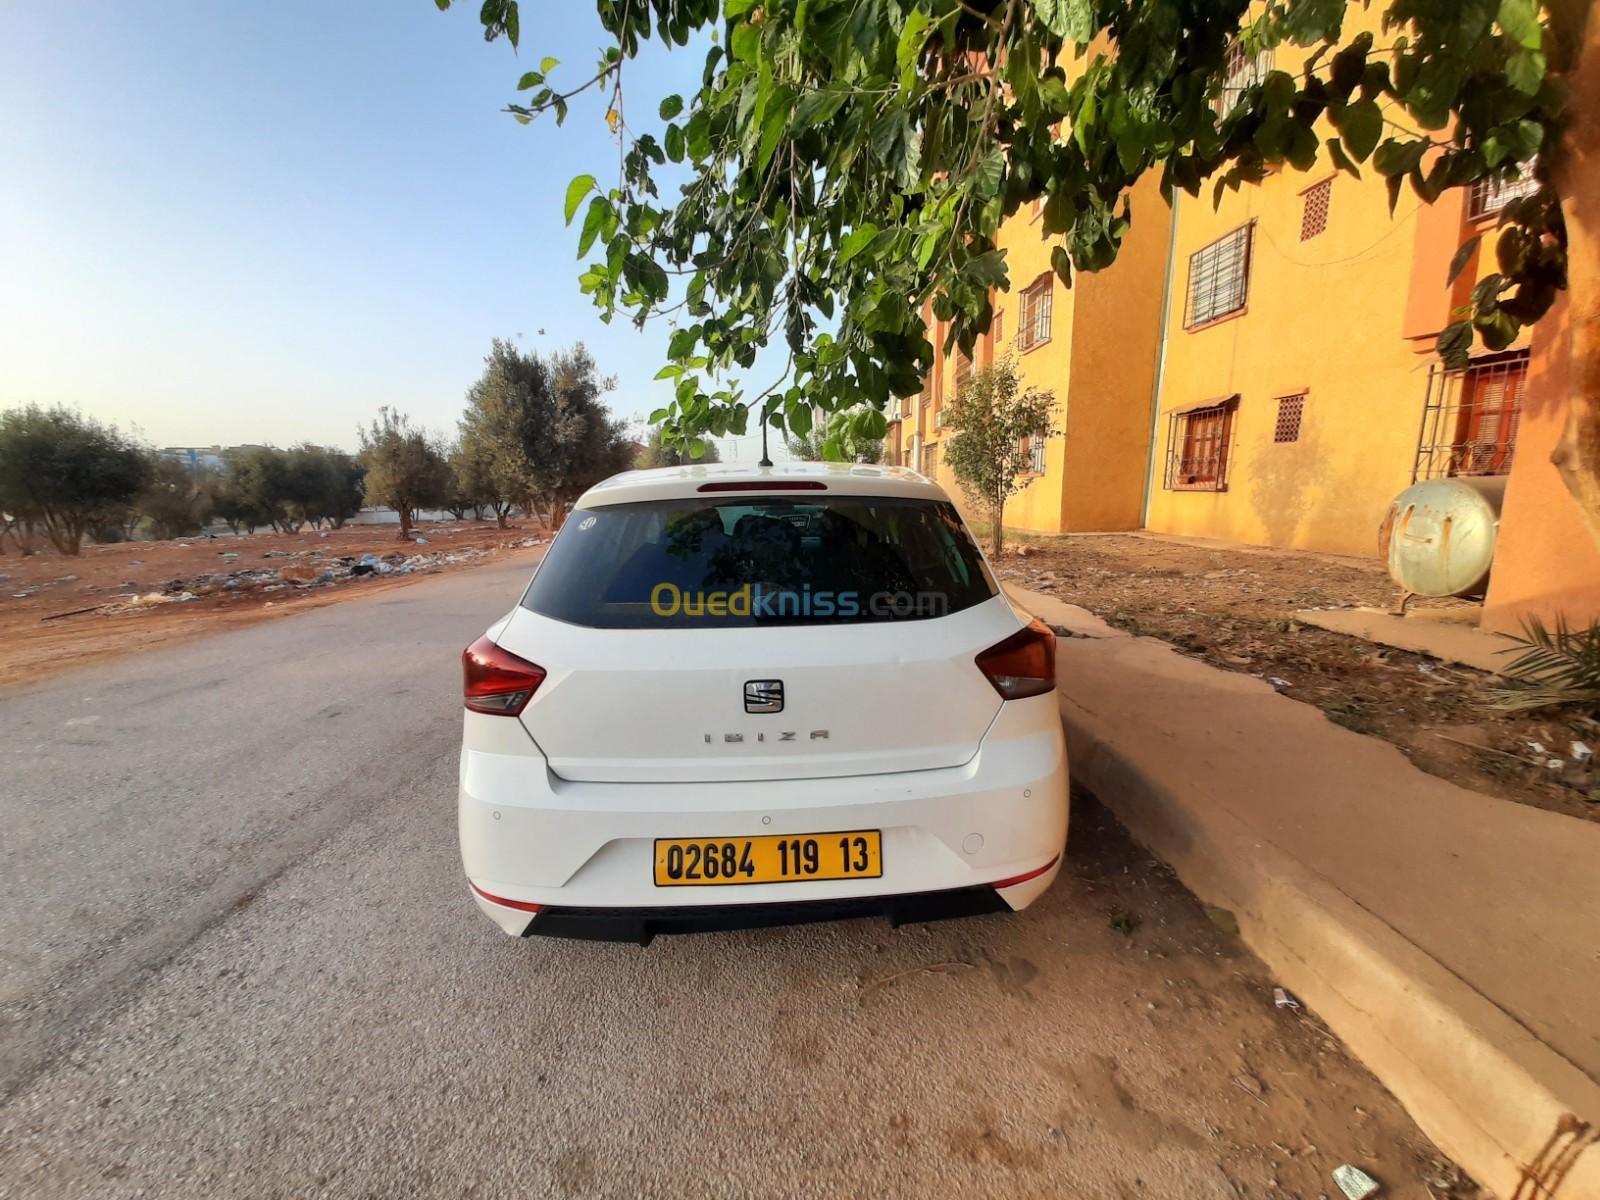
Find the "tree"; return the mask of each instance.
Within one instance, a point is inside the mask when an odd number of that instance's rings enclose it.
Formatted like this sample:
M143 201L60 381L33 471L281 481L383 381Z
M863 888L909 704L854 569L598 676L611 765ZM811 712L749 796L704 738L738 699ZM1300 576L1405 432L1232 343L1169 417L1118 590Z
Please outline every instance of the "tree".
M1006 502L1031 484L1032 439L1057 436L1051 422L1056 407L1053 392L1032 387L1019 391L1020 382L1015 358L1008 354L975 373L944 409L944 424L956 432L946 442L943 456L972 502L985 512L992 524L991 550L998 557L1003 547L1003 519Z
M359 512L363 502L362 482L364 473L362 466L354 457L342 451L308 443L302 443L282 453L283 459L281 502L293 532L306 523L317 529L325 522L337 529Z
M661 426L655 426L649 430L644 448L634 465L640 469L715 463L720 462L720 453L714 443L703 439L695 439L685 448L681 443L667 444ZM698 455L695 451L695 445L699 447Z
M169 455L155 454L150 456L149 478L134 504L135 515L148 521L156 538L167 539L199 533L210 519L213 509L213 494L205 478L191 471L187 464Z
M883 460L884 449L882 437L861 437L856 431L862 424L854 411L827 415L821 428L813 424L807 433L790 433L786 443L790 456L800 461L836 461L862 463L879 463Z
M600 376L592 358L582 345L545 356L523 353L510 343L496 338L485 361L485 372L469 391L461 431L461 456L481 480L478 493L495 511L501 526L512 504L521 504L532 516L541 512L552 527L559 525L567 507L590 485L631 465L632 450L622 422L613 418L599 399L613 382Z
M230 449L224 456L223 476L214 501L214 513L236 530L242 527L250 533L260 526L276 526L287 517L282 501L287 487L282 453L273 447L249 446Z
M543 504L552 529L560 525L568 508L583 492L602 479L632 466L634 452L623 421L612 416L599 398L616 385L613 379L600 376L596 364L581 342L570 350L553 352L547 359L552 397L554 402L551 424L525 443L532 468L533 500Z
M483 373L467 393L467 407L460 423L460 436L451 462L463 497L492 511L499 528L505 528L508 514L515 504L526 501L532 490L530 465L523 438L549 414L549 382L545 365L535 354L523 355L508 341L493 339Z
M385 406L369 428L360 430L361 449L360 460L365 470L364 486L368 501L392 507L400 518L399 538L410 538L418 509L440 506L448 499L449 466L443 449L435 438L411 425L408 417Z
M1496 247L1500 270L1477 287L1470 316L1443 331L1439 353L1456 363L1475 339L1502 348L1571 282L1573 376L1569 428L1555 458L1600 539L1600 24L1588 0L1386 0L1380 41L1369 32L1344 36L1350 5L1338 0L866 0L759 3L755 0L596 0L607 42L592 73L567 86L553 80L554 59L522 75L516 118L566 117L572 96L593 87L609 92L608 115L624 144L614 186L583 174L566 188L565 213L579 228L580 283L606 317L675 315L663 376L675 380L674 401L651 416L673 437L744 432L750 410L795 434L808 431L811 411L871 406L867 436L881 436L887 398L913 394L934 356L922 305L949 324L946 344L969 352L990 323L992 291L1009 286L1006 255L994 242L1001 223L1025 204L1042 203L1041 236L1059 238L1051 262L1063 282L1113 262L1133 218L1128 192L1147 171L1160 170L1165 191L1240 188L1281 165L1377 171L1396 200L1405 185L1430 202L1446 188L1533 171L1541 190L1507 209ZM663 100L657 130L622 121L624 71L653 34L678 47L709 26L718 28L696 94ZM775 336L790 354L783 379L753 396L729 379ZM1312 50L1303 68L1230 85L1231 70L1283 42ZM479 11L486 37L519 41L518 0L485 0ZM691 175L664 200L656 172Z
M61 406L44 409L32 404L0 414L0 507L24 527L41 526L59 553L77 556L84 534L103 525L117 524L144 487L151 468L146 450L121 432Z

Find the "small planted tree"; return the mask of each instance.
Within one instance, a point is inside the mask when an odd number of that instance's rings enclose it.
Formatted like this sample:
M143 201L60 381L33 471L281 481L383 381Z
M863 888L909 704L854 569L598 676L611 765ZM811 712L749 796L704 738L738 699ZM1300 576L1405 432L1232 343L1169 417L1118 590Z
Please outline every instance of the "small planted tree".
M63 407L45 409L32 404L0 414L0 507L22 526L42 528L56 549L64 555L78 555L84 534L100 527L120 524L150 476L148 451L115 429Z
M1003 519L1006 502L1031 484L1032 439L1057 435L1051 427L1055 404L1053 392L1032 387L1021 389L1015 359L1008 354L975 374L944 409L944 424L957 432L946 441L944 457L969 497L992 521L991 550L997 556L1003 548Z
M368 501L389 506L397 512L400 523L399 538L410 538L418 509L442 506L449 498L450 470L445 451L437 440L424 431L411 425L408 416L384 406L370 428L360 430L361 448L360 460L365 470L364 488Z

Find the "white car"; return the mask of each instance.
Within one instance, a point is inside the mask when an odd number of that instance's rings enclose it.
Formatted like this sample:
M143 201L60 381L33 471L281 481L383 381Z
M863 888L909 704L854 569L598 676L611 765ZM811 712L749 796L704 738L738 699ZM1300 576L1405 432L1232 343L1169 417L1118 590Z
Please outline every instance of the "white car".
M1067 769L1055 689L1053 632L1011 607L945 492L907 468L800 463L761 468L728 464L633 471L603 481L578 500L517 607L464 652L464 732L459 781L459 830L464 868L478 906L507 933L648 942L653 935L878 914L898 923L1023 908L1049 887L1059 869L1067 830Z

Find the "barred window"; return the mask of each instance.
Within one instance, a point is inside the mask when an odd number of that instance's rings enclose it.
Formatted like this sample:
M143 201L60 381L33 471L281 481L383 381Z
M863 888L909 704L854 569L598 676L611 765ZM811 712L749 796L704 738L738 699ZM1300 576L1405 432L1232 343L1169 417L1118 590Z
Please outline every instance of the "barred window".
M1045 455L1046 439L1043 434L1036 434L1027 439L1027 450L1029 457L1028 473L1036 475L1043 475L1046 470L1046 460Z
M1226 72L1224 83L1219 95L1212 101L1212 107L1219 117L1227 116L1249 88L1262 82L1272 66L1273 58L1271 49L1265 49L1253 55L1249 54L1241 41L1235 40L1228 49L1225 62Z
M1019 348L1025 352L1050 340L1053 308L1053 277L1047 272L1021 293L1019 329L1017 336Z
M1244 309L1247 299L1254 222L1238 228L1190 255L1185 328L1191 329Z
M1198 408L1172 414L1169 426L1168 455L1165 485L1170 490L1224 491L1227 486L1227 470L1234 418L1239 398L1234 395Z
M924 443L921 453L921 474L931 480L936 480L938 468L939 446L933 443Z
M1430 375L1414 480L1446 476L1495 476L1509 473L1515 454L1530 358L1527 349L1476 359L1465 371L1450 371L1437 363Z
M1498 213L1513 201L1538 190L1539 185L1532 173L1531 162L1526 170L1514 177L1501 179L1486 178L1475 181L1471 186L1468 209L1469 220L1478 220Z
M1278 397L1278 408L1273 439L1275 443L1293 443L1299 440L1301 431L1306 393L1301 392Z
M957 392L964 388L970 381L973 369L973 363L971 357L957 346L955 354L954 381Z
M1321 234L1327 228L1333 180L1329 178L1302 192L1304 203L1300 241L1307 241Z
M994 311L991 325L992 345L991 360L1003 353L1004 335L1004 321L1005 313L1003 308L997 306Z

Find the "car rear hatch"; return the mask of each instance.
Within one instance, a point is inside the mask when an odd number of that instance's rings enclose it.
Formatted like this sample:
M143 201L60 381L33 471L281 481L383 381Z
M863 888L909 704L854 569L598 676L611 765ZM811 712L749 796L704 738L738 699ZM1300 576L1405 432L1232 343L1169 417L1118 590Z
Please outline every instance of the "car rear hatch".
M497 643L548 673L520 717L557 776L574 781L663 782L817 778L949 767L971 760L1003 701L974 658L1018 630L1021 622L999 592L952 506L942 499L830 496L687 498L582 509L571 516Z

